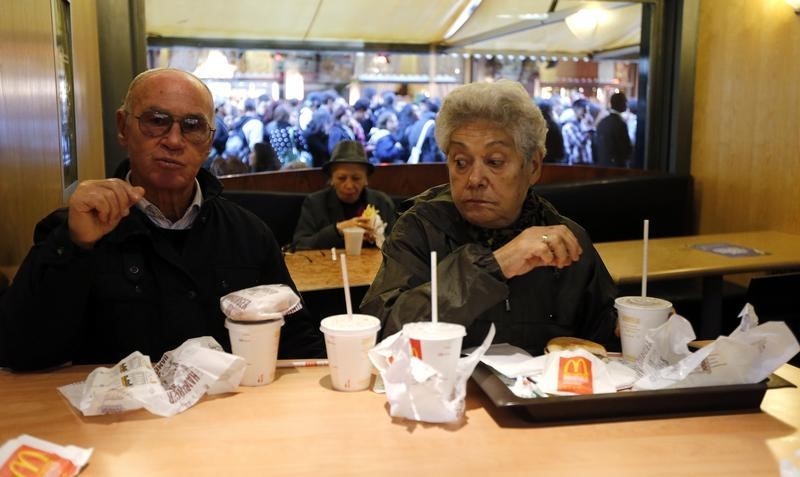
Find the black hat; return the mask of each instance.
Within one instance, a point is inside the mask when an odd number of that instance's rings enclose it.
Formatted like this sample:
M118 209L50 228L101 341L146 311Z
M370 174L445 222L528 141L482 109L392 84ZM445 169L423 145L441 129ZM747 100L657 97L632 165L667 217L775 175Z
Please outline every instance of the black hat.
M330 161L323 164L322 169L328 175L330 175L330 169L334 164L341 163L347 163L362 164L366 166L368 175L374 171L374 165L367 160L366 153L361 143L353 140L346 140L338 143L333 150L331 156Z

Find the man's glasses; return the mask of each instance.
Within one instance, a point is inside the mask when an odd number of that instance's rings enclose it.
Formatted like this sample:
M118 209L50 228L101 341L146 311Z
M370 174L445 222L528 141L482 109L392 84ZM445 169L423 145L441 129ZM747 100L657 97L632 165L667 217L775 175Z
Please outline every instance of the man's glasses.
M202 144L209 140L215 129L210 128L209 124L203 117L193 116L188 116L181 118L175 118L169 114L156 111L146 111L138 116L133 116L138 120L140 131L145 135L151 137L161 137L169 133L174 122L178 122L182 134L187 141L196 144Z

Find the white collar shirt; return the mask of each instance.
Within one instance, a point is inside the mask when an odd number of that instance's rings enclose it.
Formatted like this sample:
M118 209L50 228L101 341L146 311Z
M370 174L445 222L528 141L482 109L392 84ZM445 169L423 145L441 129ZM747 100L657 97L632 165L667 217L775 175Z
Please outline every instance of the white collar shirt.
M174 222L167 218L157 206L143 197L135 206L140 210L157 226L161 228L173 230L185 230L191 227L199 213L203 199L202 192L198 181L195 178L195 193L192 201L183 216ZM130 172L128 172L125 179L130 183Z

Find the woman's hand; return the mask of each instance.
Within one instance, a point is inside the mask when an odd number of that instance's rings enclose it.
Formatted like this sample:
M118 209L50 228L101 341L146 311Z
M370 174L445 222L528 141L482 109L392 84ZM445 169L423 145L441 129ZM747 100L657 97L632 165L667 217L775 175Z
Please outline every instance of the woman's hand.
M360 216L336 223L337 231L341 237L344 235L343 230L348 227L356 227L364 229L364 240L371 243L375 241L373 222L373 218L363 217Z
M564 224L555 226L535 227L529 227L508 243L494 252L494 256L498 263L504 276L508 278L524 274L536 267L543 266L553 266L559 268L563 268L578 260L582 252L579 242L572 232Z

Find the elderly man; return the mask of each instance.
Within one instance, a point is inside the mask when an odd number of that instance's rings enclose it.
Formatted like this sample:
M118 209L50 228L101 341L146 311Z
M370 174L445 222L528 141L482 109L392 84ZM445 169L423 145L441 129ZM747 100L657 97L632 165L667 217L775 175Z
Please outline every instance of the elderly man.
M577 336L609 345L615 340L614 284L585 231L579 225L562 216L530 187L540 178L546 131L545 121L520 84L508 81L464 85L448 94L438 117L435 139L446 154L450 183L429 190L414 199L410 207L399 217L383 249L383 264L361 305L361 311L382 318L384 336L399 331L404 323L431 319L429 252L437 251L440 320L463 324L467 330L464 346L478 345L494 322L497 331L495 342L507 342L521 347L534 354L541 354L548 340L558 336Z
M119 142L128 149L129 159L122 163L112 179L83 181L69 199L68 208L54 212L36 226L33 246L0 304L0 364L17 369L38 369L65 363L113 363L137 349L155 360L190 337L210 335L229 351L230 345L219 303L220 297L232 291L261 284L282 283L294 286L271 230L255 216L220 197L222 185L201 166L212 145L214 108L211 93L201 81L187 72L171 69L156 69L143 72L131 82L124 103L116 115ZM314 356L322 353L320 337L305 311L287 317L279 348L282 356Z

